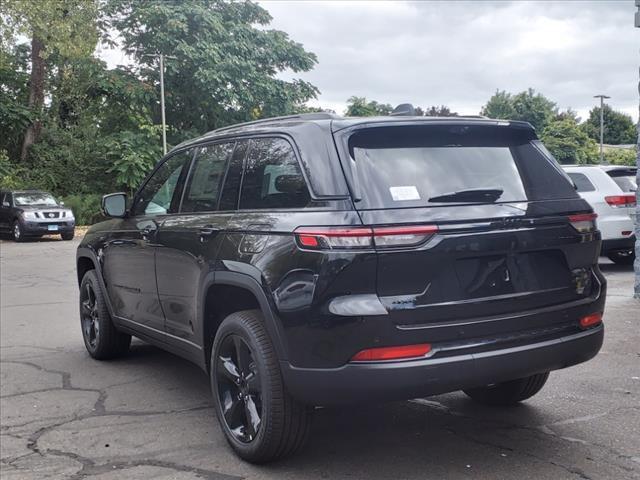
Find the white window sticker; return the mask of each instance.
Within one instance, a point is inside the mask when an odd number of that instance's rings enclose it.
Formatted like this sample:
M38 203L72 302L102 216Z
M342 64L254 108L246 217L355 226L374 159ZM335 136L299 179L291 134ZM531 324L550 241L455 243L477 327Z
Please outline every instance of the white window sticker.
M416 187L417 186L395 186L393 187L389 187L389 190L394 201L405 201L420 200L420 196Z

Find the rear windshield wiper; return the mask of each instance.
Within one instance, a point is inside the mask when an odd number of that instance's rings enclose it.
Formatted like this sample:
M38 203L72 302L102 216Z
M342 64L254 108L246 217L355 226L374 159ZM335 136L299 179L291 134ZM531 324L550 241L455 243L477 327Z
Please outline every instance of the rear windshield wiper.
M470 189L447 193L429 198L428 201L431 202L494 202L500 198L504 191L503 189L493 188L488 189Z

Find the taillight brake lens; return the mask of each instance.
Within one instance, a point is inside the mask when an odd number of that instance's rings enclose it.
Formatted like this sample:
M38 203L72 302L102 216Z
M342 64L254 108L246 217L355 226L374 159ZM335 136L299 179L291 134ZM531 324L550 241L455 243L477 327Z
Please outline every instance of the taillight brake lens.
M597 214L593 213L589 213L587 214L582 214L570 215L568 219L571 224L578 232L583 233L587 233L592 232L596 230L596 222Z
M594 313L589 315L582 317L579 322L581 328L584 329L590 328L598 325L602 323L602 313Z
M608 205L615 208L632 207L636 205L636 200L635 195L616 195L614 196L606 196L605 199Z
M431 344L417 344L415 345L410 345L390 347L379 347L362 350L352 357L351 362L357 362L386 361L393 360L417 358L425 357L431 350Z
M438 227L434 225L377 227L356 227L352 228L330 227L300 227L294 232L298 243L302 248L319 250L326 249L352 249L381 247L381 248L414 246L423 243L437 233Z

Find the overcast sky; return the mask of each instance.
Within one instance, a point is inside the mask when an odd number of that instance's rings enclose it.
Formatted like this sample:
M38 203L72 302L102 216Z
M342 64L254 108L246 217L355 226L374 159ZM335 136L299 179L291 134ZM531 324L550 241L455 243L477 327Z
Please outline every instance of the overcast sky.
M343 113L347 97L354 95L395 105L406 101L422 107L444 104L461 114L478 114L481 107L497 89L518 92L531 87L555 101L561 109L572 107L584 119L596 101L592 95L603 93L611 96L610 105L638 119L638 67L640 63L640 29L633 26L635 8L633 0L616 1L512 2L446 2L424 1L413 2L281 1L259 1L273 16L271 27L284 31L318 56L318 65L310 72L283 76L303 78L316 85L321 92L317 101L309 103ZM122 62L116 52L104 53L110 64Z
M476 114L496 89L518 92L531 87L552 99L562 108L573 107L584 119L595 100L592 95L603 93L611 96L610 105L638 119L638 67L640 63L640 29L633 26L635 8L633 0L586 2L481 2L414 2L274 1L260 1L273 17L272 26L285 32L318 56L318 64L312 72L296 76L314 83L321 91L317 105L342 113L347 97L355 95L394 105L405 102L423 106L444 104L461 113Z

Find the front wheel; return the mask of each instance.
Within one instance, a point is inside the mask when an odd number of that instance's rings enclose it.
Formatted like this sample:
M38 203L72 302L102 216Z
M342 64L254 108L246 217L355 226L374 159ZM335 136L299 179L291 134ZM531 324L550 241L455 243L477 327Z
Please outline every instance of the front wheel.
M13 240L16 242L23 242L24 240L24 230L20 221L19 220L15 220L13 224L12 233Z
M608 253L607 257L613 262L620 265L631 265L634 263L635 257L633 250L625 250L621 251L617 251Z
M217 417L228 442L239 457L254 464L272 461L293 454L303 446L308 435L311 418L311 408L298 403L286 391L275 352L265 327L262 314L254 309L234 313L227 317L220 326L213 342L211 358L211 381Z
M69 232L67 232L61 233L61 239L67 241L72 240L74 237L75 231L73 230Z
M131 336L118 331L114 325L106 305L105 299L102 293L95 270L89 270L82 279L80 290L80 314L83 339L87 350L92 357L99 360L104 360L118 357L123 355L128 351L131 340Z
M532 376L482 387L465 390L463 392L476 401L487 405L498 406L507 406L514 405L533 396L541 390L548 378L549 372L533 375Z

